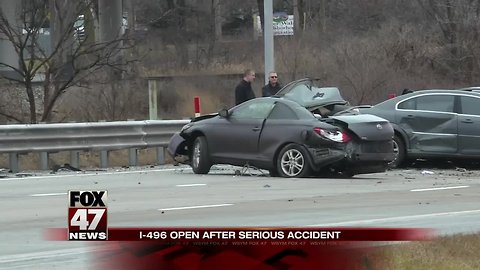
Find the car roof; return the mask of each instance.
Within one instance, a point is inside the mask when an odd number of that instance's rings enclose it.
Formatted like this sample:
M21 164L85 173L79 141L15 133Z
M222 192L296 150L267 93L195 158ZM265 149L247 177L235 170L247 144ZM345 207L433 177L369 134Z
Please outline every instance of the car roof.
M425 90L417 90L389 99L383 101L379 103L372 106L373 107L377 107L390 106L390 104L394 103L401 102L409 98L415 97L424 94L446 94L467 95L471 96L480 97L480 92L471 92L473 91L467 92L466 90L462 90L454 89L453 90L447 89L429 89Z
M234 107L242 106L242 104L260 102L266 100L270 101L273 103L281 103L286 105L292 109L296 112L297 116L303 117L307 115L313 117L315 117L309 111L309 110L298 103L294 101L277 96L270 96L268 97L260 97L253 99L249 100Z
M287 104L291 106L303 108L305 108L296 102L289 99L286 99L282 97L276 96L269 96L267 97L258 97L244 102L233 107L232 108L238 107L245 103L251 103L260 102L266 100L268 100L272 102L279 102Z
M457 89L457 90L466 91L476 92L480 92L480 86L472 86L474 87L469 87Z
M259 97L251 100L254 102L257 102L263 100L273 100L273 102L280 102L291 106L294 107L304 108L303 106L296 102L292 100L283 98L284 97L276 96L271 96L267 97Z
M401 95L399 96L414 96L423 93L439 93L446 94L444 93L451 94L463 94L467 91L471 92L468 94L480 95L480 87L477 89L464 88L460 89L432 89L420 90L416 90L407 94Z

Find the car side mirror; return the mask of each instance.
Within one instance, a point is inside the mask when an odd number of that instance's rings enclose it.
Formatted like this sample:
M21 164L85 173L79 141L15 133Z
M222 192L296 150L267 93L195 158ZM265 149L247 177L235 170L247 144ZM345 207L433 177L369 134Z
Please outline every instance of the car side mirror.
M224 118L228 118L230 115L228 109L223 109L219 111L219 115Z

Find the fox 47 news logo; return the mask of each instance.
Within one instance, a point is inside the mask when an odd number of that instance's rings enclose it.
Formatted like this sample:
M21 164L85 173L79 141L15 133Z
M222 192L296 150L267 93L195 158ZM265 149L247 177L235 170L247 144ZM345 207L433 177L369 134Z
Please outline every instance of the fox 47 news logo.
M68 240L108 240L107 219L107 191L69 191L68 201L69 199L68 218Z

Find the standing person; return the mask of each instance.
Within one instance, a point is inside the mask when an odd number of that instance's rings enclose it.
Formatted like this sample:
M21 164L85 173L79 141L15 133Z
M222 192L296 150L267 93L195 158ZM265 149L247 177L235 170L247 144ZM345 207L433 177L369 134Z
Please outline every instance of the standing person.
M272 71L271 71L268 78L269 80L268 84L263 87L262 90L262 96L265 97L272 96L276 94L281 88L281 86L279 82L278 81L278 76L276 72Z
M255 78L255 74L254 70L250 69L248 69L244 71L244 72L242 81L236 86L235 91L235 105L237 105L251 99L253 99L256 97L252 88L251 84L254 80Z

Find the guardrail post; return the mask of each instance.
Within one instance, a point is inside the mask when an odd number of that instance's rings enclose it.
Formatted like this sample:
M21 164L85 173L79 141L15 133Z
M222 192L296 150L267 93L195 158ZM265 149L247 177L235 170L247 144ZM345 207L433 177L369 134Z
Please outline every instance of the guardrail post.
M9 153L9 166L12 173L18 173L19 171L19 157L18 153Z
M134 148L130 148L129 151L128 158L129 156L129 166L138 166L138 150Z
M70 165L76 168L78 168L80 167L79 160L79 153L80 155L79 151L70 151Z
M158 147L156 148L157 160L158 164L161 165L165 164L165 156L164 147Z
M49 153L47 152L41 152L39 153L40 157L40 169L43 170L48 170L49 168L48 163Z
M154 79L149 79L148 82L149 102L149 119L152 120L157 120L158 118L157 96L157 87L156 80Z
M100 167L103 168L107 168L109 165L109 152L110 151L104 150L100 152Z

